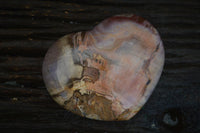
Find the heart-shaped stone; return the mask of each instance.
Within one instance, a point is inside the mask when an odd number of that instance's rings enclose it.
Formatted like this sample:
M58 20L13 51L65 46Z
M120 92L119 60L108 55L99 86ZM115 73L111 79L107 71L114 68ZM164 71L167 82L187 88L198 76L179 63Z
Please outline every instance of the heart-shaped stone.
M135 15L116 15L105 20L96 26L90 31L79 32L66 35L57 41L48 51L45 57L43 65L43 76L47 89L54 100L66 109L81 116L93 119L110 121L115 120L128 120L134 116L141 108L150 96L156 85L162 72L164 61L164 51L161 39L156 29L147 21L142 18Z

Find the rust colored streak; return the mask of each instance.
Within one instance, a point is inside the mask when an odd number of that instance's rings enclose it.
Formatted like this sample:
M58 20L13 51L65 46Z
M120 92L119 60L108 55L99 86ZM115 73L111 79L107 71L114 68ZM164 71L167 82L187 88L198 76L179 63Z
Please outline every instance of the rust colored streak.
M99 71L99 70L95 68L91 67L84 67L83 72L83 74L82 75L84 80L89 81L86 79L90 78L88 79L93 81L91 82L96 82L99 78L99 74L100 76Z

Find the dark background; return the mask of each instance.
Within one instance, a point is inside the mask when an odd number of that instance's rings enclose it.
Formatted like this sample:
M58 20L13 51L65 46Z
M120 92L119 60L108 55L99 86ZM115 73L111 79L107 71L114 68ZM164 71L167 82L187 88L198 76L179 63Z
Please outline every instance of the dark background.
M50 132L77 133L81 132L94 133L124 132L143 133L199 133L200 131L200 73L200 17L199 12L200 2L197 0L154 0L151 2L148 0L90 0L57 0L53 1L47 0L0 0L0 133L9 132ZM59 38L66 34L83 30L89 30L104 19L115 14L123 14L125 13L133 13L143 17L151 22L158 30L164 43L166 58L164 69L160 80L152 95L148 101L138 114L129 121L119 122L110 122L96 121L82 118L67 111L62 108L53 101L47 91L42 80L41 69L43 58L48 48Z

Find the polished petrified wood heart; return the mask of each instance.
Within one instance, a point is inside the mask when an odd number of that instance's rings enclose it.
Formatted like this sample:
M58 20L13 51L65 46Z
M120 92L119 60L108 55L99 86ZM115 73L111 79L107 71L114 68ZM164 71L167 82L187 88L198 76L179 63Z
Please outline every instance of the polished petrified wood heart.
M47 89L54 100L66 109L81 116L93 119L110 121L111 120L127 120L134 116L141 108L150 96L158 81L161 74L164 62L164 51L162 42L156 29L148 22L142 18L135 15L116 15L105 20L99 24L90 31L79 32L66 35L57 41L48 51L44 60L43 67L43 76Z

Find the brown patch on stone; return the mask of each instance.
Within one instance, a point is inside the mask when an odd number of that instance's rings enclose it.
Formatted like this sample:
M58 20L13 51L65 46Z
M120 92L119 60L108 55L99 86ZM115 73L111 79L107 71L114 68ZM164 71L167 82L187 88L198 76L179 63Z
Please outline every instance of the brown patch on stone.
M100 74L98 69L91 67L84 67L83 70L83 74L82 74L84 79L87 80L88 79L92 81L93 83L97 81L99 78L99 76Z
M79 115L82 116L89 118L103 120L109 121L114 120L116 119L113 112L111 108L112 102L104 97L100 96L97 96L93 91L91 94L87 95L88 94L80 95L82 94L78 91L75 91L73 95L70 100L65 102L65 108L70 110L74 113ZM93 116L95 117L90 117Z

